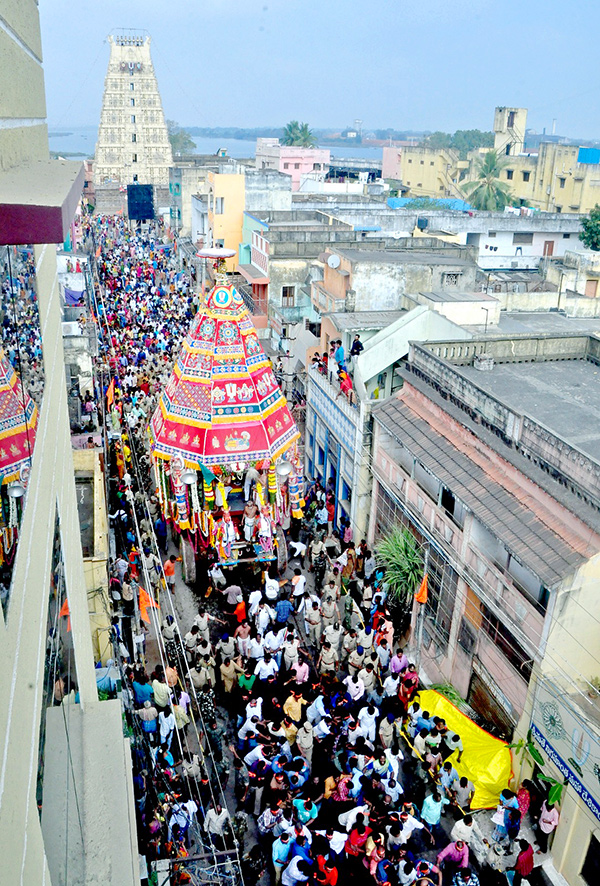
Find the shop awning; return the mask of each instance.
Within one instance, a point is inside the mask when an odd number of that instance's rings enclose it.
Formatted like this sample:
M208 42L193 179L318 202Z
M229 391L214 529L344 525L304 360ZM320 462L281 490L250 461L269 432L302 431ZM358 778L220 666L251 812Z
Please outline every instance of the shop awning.
M251 264L239 264L237 270L246 280L249 284L267 284L270 282L270 278L266 276L257 268Z

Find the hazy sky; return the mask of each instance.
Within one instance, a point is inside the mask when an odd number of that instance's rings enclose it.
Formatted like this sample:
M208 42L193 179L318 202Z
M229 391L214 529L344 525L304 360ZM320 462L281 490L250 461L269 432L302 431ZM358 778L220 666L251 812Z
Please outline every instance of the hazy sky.
M574 137L600 137L600 93L597 80L597 46L600 4L589 2L575 4L553 0L284 0L40 0L49 123L53 126L95 124L99 117L103 84L109 52L106 35L121 28L145 28L152 36L152 54L166 116L185 125L211 126L228 125L247 126L280 125L295 117L316 127L342 127L361 117L364 128L432 129L491 128L495 105L525 106L529 109L528 125L540 131L557 117L557 132Z

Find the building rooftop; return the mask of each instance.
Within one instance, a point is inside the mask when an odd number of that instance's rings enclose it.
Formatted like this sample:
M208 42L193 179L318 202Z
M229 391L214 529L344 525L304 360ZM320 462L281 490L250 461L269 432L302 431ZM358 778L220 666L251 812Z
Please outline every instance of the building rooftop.
M359 332L362 330L378 330L389 326L402 316L408 312L402 308L401 310L379 311L339 312L324 313L322 316L328 317L339 332Z
M544 507L543 517L539 503L536 512L527 504L519 486L509 481L506 473L486 454L478 437L473 434L471 443L462 438L457 446L454 423L431 404L431 408L406 384L402 393L373 408L375 418L391 436L400 442L465 504L485 525L490 527L520 561L530 567L546 586L552 587L587 559L588 555L577 549L565 538L564 526L559 516Z
M462 374L483 390L517 410L528 415L595 459L600 460L600 367L587 359L574 360L551 360L542 362L510 363L496 363L490 372L482 372L471 366L455 366L456 371Z
M334 248L338 254L352 262L368 262L390 264L450 265L457 266L471 267L473 262L461 256L457 248L457 255L453 256L448 250L438 253L430 251L418 251L414 249L400 250L382 250L344 249Z
M584 318L568 317L558 312L501 312L498 331L504 333L561 333L574 334L578 332L584 332L589 334L600 333L600 318Z
M460 292L449 289L440 291L419 292L421 296L432 302L441 303L446 303L451 302L455 303L466 302L481 302L486 301L492 303L497 303L498 299L493 296L483 292Z

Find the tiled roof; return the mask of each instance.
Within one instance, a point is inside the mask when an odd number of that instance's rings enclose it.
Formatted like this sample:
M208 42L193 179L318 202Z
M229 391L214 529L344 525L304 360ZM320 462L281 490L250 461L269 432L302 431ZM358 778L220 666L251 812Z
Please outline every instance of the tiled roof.
M452 441L454 425L450 417L446 421L434 411L429 412L405 390L403 398L391 398L373 410L376 420L412 453L470 509L481 522L491 530L522 563L530 568L550 588L588 559L580 539L571 535L560 521L536 501L534 510L532 499L528 499L526 478L520 489L508 464L506 474L476 436L469 445L462 436L459 444Z

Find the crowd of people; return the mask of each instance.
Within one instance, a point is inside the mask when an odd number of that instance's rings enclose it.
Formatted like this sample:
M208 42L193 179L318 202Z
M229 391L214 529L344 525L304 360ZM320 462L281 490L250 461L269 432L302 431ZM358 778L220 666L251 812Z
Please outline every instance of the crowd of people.
M307 489L305 517L288 528L289 566L286 575L251 564L210 571L197 585L198 612L190 624L177 617L179 555L154 497L147 458L146 425L197 305L189 277L181 272L158 227L135 236L120 219L100 218L90 224L87 235L97 253L101 298L98 305L102 357L111 369L101 397L111 438L109 505L117 552L111 564L114 656L123 670L126 713L134 738L134 781L140 850L148 860L173 859L173 882L190 881L184 858L194 853L236 859L246 883L337 884L343 877L358 883L472 886L492 882L508 858L516 885L533 870L534 849L518 835L524 797L504 791L494 833L487 840L470 808L475 786L455 769L469 749L444 720L420 708L418 671L404 651L388 603L385 575L365 540L355 545L347 519L336 527L334 490L315 481ZM341 341L325 359L346 373ZM160 614L149 601L162 588Z
M24 386L39 408L43 391L44 380L41 339L35 278L35 264L32 250L23 248L6 247L7 252L3 264L0 306L0 319L2 335L1 345L10 364L17 373L21 373Z
M216 850L231 849L249 830L242 866L252 882L269 873L273 884L336 883L341 876L360 883L472 886L495 881L494 869L505 868L508 855L516 884L534 870L534 850L514 825L529 793L504 790L499 802L506 815L487 840L470 808L475 785L454 768L468 752L458 734L418 704L419 676L394 636L393 621L386 606L385 576L378 569L366 580L363 559L345 579L342 555L328 559L325 574L316 586L312 550L323 539L319 536L309 544L289 542L296 563L289 579L267 574L262 580L249 571L236 574L237 583L212 591L212 609L202 600L196 618L181 637L171 616L163 620L162 631L168 666L155 668L149 675L139 663L129 671L136 708L170 795L194 812L174 830L165 818L160 832L155 810L141 825L162 833L163 842L150 840L149 851L171 852L174 832L184 853L194 846L190 829L195 824ZM187 713L197 711L201 724L199 755L186 752ZM227 788L227 800L220 800L220 789Z

